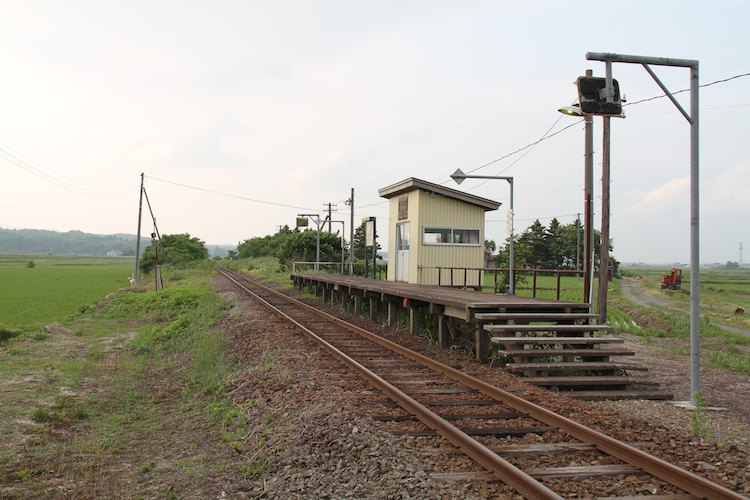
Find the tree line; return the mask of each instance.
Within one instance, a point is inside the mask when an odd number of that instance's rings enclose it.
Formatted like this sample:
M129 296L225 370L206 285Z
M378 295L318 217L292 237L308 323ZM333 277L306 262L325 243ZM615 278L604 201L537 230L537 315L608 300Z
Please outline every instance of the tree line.
M514 268L559 269L582 269L584 260L584 232L579 219L564 226L554 217L546 228L537 218L523 233L514 238ZM509 243L509 238L496 257L496 263L501 267L508 267ZM599 265L601 235L599 231L594 230L594 265L597 269ZM610 261L616 276L619 268L619 262L610 255ZM495 243L489 240L486 244L491 250ZM612 240L610 240L609 251L613 250Z
M519 269L582 269L584 260L584 234L579 220L563 226L555 217L546 227L537 219L522 233L514 238L514 268ZM312 262L316 260L316 248L317 230L283 227L277 233L246 239L238 244L236 250L230 250L227 259L273 257L277 258L282 266L290 267L293 262ZM158 258L159 263L180 266L192 261L208 259L208 251L204 242L187 234L163 235L155 248L150 244L144 251L141 262L141 270L149 273ZM339 231L331 232L320 230L320 262L339 262L341 258L341 237ZM365 258L365 233L363 224L356 228L353 240L355 261L363 262ZM508 268L509 238L494 258L500 268ZM594 231L595 267L599 266L599 252L600 232ZM491 253L498 249L495 241L487 240L484 245ZM618 274L619 261L610 256L615 275ZM348 256L349 242L344 239L344 253Z

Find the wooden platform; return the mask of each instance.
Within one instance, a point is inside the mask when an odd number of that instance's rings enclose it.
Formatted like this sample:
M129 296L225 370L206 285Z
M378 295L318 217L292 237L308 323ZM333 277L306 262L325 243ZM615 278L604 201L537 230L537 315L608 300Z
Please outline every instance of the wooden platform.
M363 303L368 303L370 319L375 322L380 321L379 314L387 308L387 324L394 326L399 310L406 308L409 312L409 329L414 335L419 332L419 310L426 308L438 318L438 343L445 348L450 345L449 325L452 318L474 325L476 358L488 362L490 341L498 345L497 353L504 357L509 371L526 378L529 383L553 389L581 399L618 399L612 395L620 394L624 398L649 398L649 393L660 400L668 397L662 392L654 391L647 379L630 377L628 370L641 372L641 368L612 361L612 357L634 355L632 351L611 348L612 344L624 343L622 339L609 335L610 326L596 324L598 315L592 314L588 304L510 295L491 294L445 287L376 280L362 277L331 274L292 274L291 278L300 291L306 288L330 303L353 304L355 313L361 314Z
M589 309L588 304L509 295L491 294L445 287L376 280L355 276L328 274L307 275L303 274L292 274L291 278L298 287L323 285L335 291L345 291L349 289L350 293L362 293L369 297L377 296L384 302L394 301L401 302L405 299L430 306L440 306L444 309L442 314L469 322L476 322L475 314L484 313L522 312L527 313L587 313Z

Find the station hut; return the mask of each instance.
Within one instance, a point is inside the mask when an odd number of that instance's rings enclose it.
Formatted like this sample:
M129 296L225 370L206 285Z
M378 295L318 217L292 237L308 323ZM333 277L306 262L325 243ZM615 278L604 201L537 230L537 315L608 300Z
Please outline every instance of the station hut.
M456 272L460 269L482 269L485 263L484 236L484 219L486 211L496 210L501 206L498 202L412 177L378 190L379 195L390 200L390 211L388 232L392 250L387 275L389 281L436 285L471 286L479 283L481 276L477 270L470 273Z

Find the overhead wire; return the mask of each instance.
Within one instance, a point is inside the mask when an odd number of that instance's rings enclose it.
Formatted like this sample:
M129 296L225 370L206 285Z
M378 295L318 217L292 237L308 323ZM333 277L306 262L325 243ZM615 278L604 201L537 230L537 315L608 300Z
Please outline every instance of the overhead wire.
M737 79L750 76L750 72L746 73L740 74L734 76L718 80L708 83L699 85L699 88L704 88L709 87L714 85L731 81ZM660 99L667 97L667 94L660 94L662 95L653 96L648 98L642 99L636 101L624 103L623 107L639 104ZM690 91L689 87L688 89L682 89L671 93L673 96L679 94Z
M315 208L306 207L287 204L252 198L248 197L224 192L190 185L157 177L146 175L146 178L195 190L209 193L221 196L229 197L262 204L309 211L314 212L321 211Z
M131 193L137 188L131 188L117 192L110 192L100 191L88 188L66 180L48 170L34 164L29 160L24 159L23 156L6 145L0 143L0 157L48 183L69 191L86 196L104 198L114 198L123 196Z

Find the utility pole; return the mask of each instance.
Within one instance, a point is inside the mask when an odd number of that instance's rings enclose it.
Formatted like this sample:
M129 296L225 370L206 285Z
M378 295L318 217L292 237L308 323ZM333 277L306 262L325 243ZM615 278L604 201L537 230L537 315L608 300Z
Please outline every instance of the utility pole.
M327 204L328 214L327 219L329 228L328 231L329 233L332 232L332 210L333 212L332 207L337 207L337 205L330 202L326 204L324 204L324 208Z
M593 264L594 242L593 215L593 115L589 114L584 114L585 126L585 144L584 163L585 169L584 178L584 240L584 301L589 304L589 312L593 313ZM589 69L585 72L587 77L593 77L593 70Z
M353 239L354 235L354 188L351 188L351 194L348 203L350 210L350 245L349 268L349 274L352 275L354 274L353 264L354 262L354 243Z
M136 252L135 272L134 277L134 284L138 284L140 280L140 271L139 267L140 261L140 248L141 226L142 207L144 187L144 175L145 174L141 173L140 189L139 194L139 201L138 220L137 229Z
M580 213L577 214L576 227L577 240L576 251L576 270L580 270L580 243L581 243L580 239L581 227Z
M741 241L739 244L739 259L738 263L741 267L743 263L743 246Z

